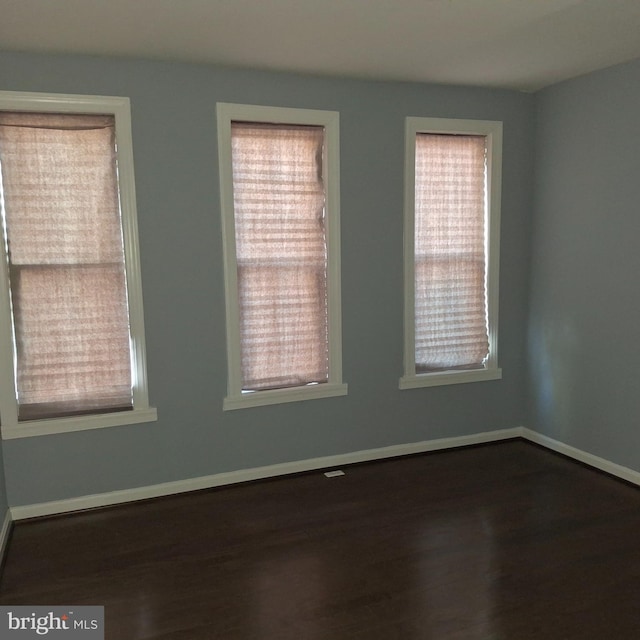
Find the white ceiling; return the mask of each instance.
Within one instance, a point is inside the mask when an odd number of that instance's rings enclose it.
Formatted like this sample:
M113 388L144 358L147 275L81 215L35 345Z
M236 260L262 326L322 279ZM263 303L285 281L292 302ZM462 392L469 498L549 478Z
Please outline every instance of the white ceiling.
M0 50L131 56L343 76L512 88L530 91L607 66L640 57L640 0L0 0Z

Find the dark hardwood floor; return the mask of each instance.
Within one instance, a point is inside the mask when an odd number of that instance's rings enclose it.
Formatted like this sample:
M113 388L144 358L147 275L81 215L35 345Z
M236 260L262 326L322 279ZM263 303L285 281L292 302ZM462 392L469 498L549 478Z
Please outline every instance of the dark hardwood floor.
M107 639L399 640L635 640L640 637L640 490L519 440L497 444L349 467L344 477L328 479L320 472L15 524L0 589L0 604L105 605Z

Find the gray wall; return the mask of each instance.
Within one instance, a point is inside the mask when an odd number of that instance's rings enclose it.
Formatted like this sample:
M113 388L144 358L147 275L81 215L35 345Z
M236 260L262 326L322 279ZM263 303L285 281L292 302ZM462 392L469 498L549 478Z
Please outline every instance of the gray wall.
M15 506L177 480L228 471L392 445L518 426L524 423L526 321L534 126L534 96L515 92L297 76L135 60L0 54L0 89L130 96L131 100L151 400L160 415L157 423L4 441L9 503ZM349 396L228 412L221 411L226 389L224 310L215 110L217 101L337 110L341 119L341 190L344 377L349 386ZM504 157L500 299L500 360L503 380L399 392L398 380L402 373L402 222L404 117L408 115L501 120L504 124Z
M565 443L636 470L640 469L640 288L638 281L640 270L640 149L640 60L563 83L537 94L537 132L534 228L529 335L530 395L528 426Z
M7 494L6 489L6 483L4 470L3 453L3 444L0 440L0 529L5 518L7 512L8 506Z

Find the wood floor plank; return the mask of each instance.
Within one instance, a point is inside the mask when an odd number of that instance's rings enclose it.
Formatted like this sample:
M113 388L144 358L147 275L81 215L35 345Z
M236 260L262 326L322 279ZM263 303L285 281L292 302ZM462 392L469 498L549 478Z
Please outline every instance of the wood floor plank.
M544 640L635 639L640 637L640 490L522 441L509 442L347 467L344 476L328 479L319 472L15 524L0 588L0 604L105 605L107 639L208 640L366 640Z

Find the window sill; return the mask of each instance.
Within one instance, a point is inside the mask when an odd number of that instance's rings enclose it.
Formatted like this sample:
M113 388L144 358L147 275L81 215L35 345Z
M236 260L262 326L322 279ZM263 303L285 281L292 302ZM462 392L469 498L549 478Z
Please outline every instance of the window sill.
M465 383L495 380L502 379L502 371L498 368L464 371L447 371L432 373L411 375L400 378L399 385L400 390L426 387Z
M321 384L293 388L268 390L245 393L239 396L228 396L224 399L223 410L231 410L299 401L347 395L347 385L339 383L325 383Z
M155 407L145 409L135 409L130 411L49 419L27 421L16 424L1 425L2 439L13 439L87 430L100 428L120 426L157 421L157 411Z

